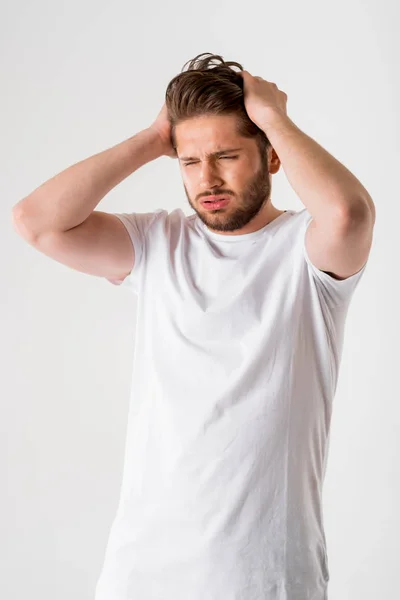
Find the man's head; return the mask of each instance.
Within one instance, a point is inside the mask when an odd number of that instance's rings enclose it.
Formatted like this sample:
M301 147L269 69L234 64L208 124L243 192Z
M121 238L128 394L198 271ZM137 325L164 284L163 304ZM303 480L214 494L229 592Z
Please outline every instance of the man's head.
M234 65L243 70L239 63L226 62L219 56L207 54L194 58L189 64L188 69L175 77L169 84L166 91L166 103L171 126L171 139L179 160L185 192L190 205L204 223L212 230L231 234L245 233L263 226L277 210L270 204L271 181L269 176L279 170L280 162L265 133L254 124L248 116L244 104L242 76L229 67ZM229 204L223 208L209 210L202 205L201 201L214 194L229 198ZM217 59L221 64L210 69L210 63ZM239 149L221 153L229 149Z

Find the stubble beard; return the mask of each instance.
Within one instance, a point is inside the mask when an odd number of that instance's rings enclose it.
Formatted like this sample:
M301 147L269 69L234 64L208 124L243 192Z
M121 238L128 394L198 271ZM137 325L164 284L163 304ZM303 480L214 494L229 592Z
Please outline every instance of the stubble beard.
M198 209L196 205L191 201L185 186L184 187L188 202L199 218L205 225L216 231L233 231L241 229L254 219L267 204L270 199L271 187L270 175L267 169L263 166L259 171L247 185L238 201L236 196L229 194L230 202L227 207L219 209L213 210ZM218 190L214 192L218 195Z

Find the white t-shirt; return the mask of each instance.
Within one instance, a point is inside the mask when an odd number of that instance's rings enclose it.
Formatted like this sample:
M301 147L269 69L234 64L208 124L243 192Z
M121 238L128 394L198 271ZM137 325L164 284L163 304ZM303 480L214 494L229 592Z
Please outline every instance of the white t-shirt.
M135 249L135 266L122 285L137 294L137 323L131 398L120 501L110 534L94 600L326 600L329 576L321 501L321 494L327 456L332 405L337 382L347 308L365 268L346 280L337 280L313 266L305 249L305 231L312 218L308 210L287 211L255 233L228 236L210 231L195 214L186 216L180 208L169 213L161 208L153 213L118 214L128 230Z

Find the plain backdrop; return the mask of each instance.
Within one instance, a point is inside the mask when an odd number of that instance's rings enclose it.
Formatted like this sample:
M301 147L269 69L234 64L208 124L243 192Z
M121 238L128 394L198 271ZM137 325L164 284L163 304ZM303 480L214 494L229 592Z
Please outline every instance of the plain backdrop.
M12 206L58 172L133 135L153 123L162 105L166 86L190 58L207 51L241 63L246 70L278 85L288 96L287 111L292 120L350 169L368 190L376 204L377 218L369 265L352 299L348 314L339 382L334 402L328 464L324 490L324 514L330 575L329 600L372 600L397 598L400 548L399 435L400 421L399 350L399 162L399 7L395 0L272 2L147 2L83 0L55 1L2 0L0 18L1 85L0 104L1 261L0 566L0 596L5 599L92 600L120 490L135 333L136 297L127 289L114 286L103 279L79 273L39 253L15 233L11 221ZM110 212L143 212L180 207L190 215L177 161L164 156L142 167L110 192L96 208ZM272 179L272 201L280 209L304 209L281 169Z

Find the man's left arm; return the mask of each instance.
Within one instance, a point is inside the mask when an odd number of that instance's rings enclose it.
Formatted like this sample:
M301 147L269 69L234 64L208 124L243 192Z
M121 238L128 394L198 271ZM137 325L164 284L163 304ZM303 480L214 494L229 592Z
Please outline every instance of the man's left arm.
M367 261L372 243L373 231L375 220L375 206L368 192L353 174L314 140L299 129L288 116L280 111L265 109L265 121L260 128L265 132L281 162L282 167L292 187L313 218L307 230L305 244L311 262L319 269L328 273L337 279L345 279L358 272Z

